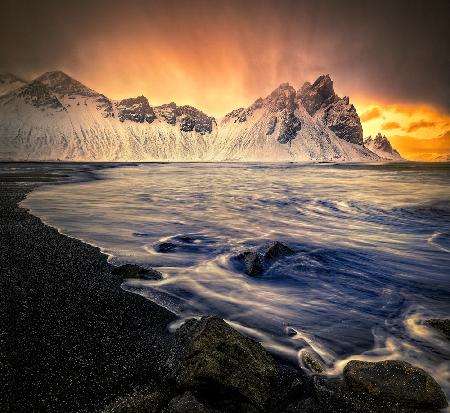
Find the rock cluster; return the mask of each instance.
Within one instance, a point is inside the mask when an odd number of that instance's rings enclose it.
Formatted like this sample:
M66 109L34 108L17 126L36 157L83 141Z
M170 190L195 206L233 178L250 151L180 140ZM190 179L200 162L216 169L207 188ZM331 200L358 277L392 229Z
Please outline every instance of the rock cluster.
M294 253L292 249L280 242L276 241L277 242L272 242L265 246L261 251L251 250L247 250L240 253L234 259L241 264L245 273L251 276L259 276L263 274L266 268L272 264L276 260Z

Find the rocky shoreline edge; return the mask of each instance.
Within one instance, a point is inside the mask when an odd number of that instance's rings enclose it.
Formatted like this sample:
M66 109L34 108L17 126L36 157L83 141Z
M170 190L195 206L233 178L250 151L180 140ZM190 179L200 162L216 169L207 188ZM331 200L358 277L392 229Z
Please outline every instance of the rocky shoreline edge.
M19 202L42 181L51 182L57 178L51 175L11 177L0 173L0 306L0 410L4 412L101 412L105 413L178 412L434 412L447 406L445 395L434 379L423 370L401 361L387 361L375 363L352 361L347 364L342 378L331 378L287 365L272 356L257 342L240 334L221 319L213 316L188 321L172 334L167 327L177 318L173 313L144 298L121 289L122 280L116 269L97 248L61 234L19 206Z

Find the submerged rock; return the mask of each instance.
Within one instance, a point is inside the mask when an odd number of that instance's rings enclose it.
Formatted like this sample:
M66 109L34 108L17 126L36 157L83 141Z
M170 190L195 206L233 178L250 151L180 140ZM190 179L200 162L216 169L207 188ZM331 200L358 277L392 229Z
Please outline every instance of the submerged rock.
M157 252L161 252L163 253L171 251L175 249L177 245L171 242L162 242L155 245L154 248Z
M222 411L233 412L258 412L263 411L269 396L269 391L276 372L276 368L274 360L260 344L253 340L240 334L221 319L216 317L204 317L200 320L190 320L177 331L178 336L188 342L185 348L175 376L177 388L180 390L193 392L202 403Z
M112 270L112 274L117 275L123 278L138 278L158 280L163 278L162 274L158 271L151 268L145 268L138 265L132 264L124 264Z
M323 373L324 369L321 363L308 352L304 351L301 356L302 361L304 366L311 371L317 373Z
M369 362L353 360L348 363L344 369L344 378L345 382L350 389L356 392L363 393L375 399L385 400L412 407L438 409L445 408L448 404L445 396L439 385L434 378L423 370L404 361L398 361L390 360L379 362Z
M251 251L246 251L239 254L236 259L243 264L245 273L252 276L257 276L262 275L264 271L263 262L261 256L257 252Z
M263 256L265 260L272 260L276 259L293 254L294 252L292 249L282 243L278 241L276 241L271 243L267 246Z
M264 273L264 269L272 264L276 260L294 253L292 249L278 241L276 241L268 244L259 252L251 250L244 251L236 256L235 259L241 263L244 267L244 271L247 275L256 276L262 275Z
M450 319L429 319L425 321L426 324L445 335L445 336L449 341L450 339Z

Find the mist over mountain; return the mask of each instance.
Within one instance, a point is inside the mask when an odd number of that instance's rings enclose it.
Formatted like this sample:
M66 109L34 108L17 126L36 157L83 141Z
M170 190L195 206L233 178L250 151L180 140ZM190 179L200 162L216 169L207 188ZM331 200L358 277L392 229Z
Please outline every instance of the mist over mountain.
M61 71L46 72L29 83L11 75L0 75L0 160L64 160L87 161L342 161L373 161L387 158L363 142L363 132L359 116L347 97L341 98L335 94L330 75L321 75L313 84L307 83L297 89L287 83L282 84L266 97L258 99L248 107L234 110L221 119L216 119L191 106L178 106L175 102L154 107L145 96L138 96L116 101L89 88Z

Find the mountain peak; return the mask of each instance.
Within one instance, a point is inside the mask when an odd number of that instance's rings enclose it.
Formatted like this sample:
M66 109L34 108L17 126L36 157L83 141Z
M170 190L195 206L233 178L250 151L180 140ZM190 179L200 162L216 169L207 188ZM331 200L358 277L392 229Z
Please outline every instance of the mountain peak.
M388 138L384 134L383 136L379 131L373 139L371 135L364 140L364 146L381 157L386 159L393 160L401 160L402 158L398 151L393 148Z
M51 92L70 96L74 95L78 95L87 97L98 96L99 94L68 75L60 70L46 72L37 78L35 80L40 82L48 87Z
M320 109L334 103L338 98L334 92L333 83L330 76L327 74L319 76L313 84L306 82L297 93L298 96L308 113L312 116Z

